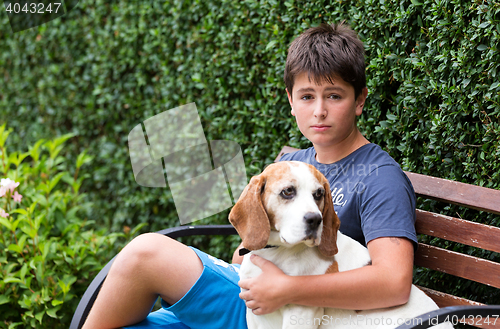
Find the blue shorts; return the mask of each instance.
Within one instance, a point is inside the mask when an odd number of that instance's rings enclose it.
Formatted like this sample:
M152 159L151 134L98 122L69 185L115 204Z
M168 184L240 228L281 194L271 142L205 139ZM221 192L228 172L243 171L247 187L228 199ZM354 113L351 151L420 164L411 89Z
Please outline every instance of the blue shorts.
M239 298L240 289L238 285L239 277L239 264L229 264L205 253L195 248L192 248L203 263L204 268L200 277L190 290L174 305L170 305L162 300L162 309L149 314L145 320L135 325L126 327L135 329L146 328L185 329L219 329L223 328L240 329L247 329L246 320L246 307L243 300Z

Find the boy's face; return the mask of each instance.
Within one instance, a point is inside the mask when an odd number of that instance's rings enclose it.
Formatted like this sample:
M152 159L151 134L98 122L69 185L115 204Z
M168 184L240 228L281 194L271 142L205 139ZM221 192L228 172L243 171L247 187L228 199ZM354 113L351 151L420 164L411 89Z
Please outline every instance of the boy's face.
M356 100L355 98L354 87L340 78L333 79L333 84L326 81L319 85L313 81L309 81L307 71L297 76L294 84L292 94L287 90L289 102L292 108L291 113L296 119L299 128L303 135L312 142L314 146L318 146L325 147L334 146L344 141L349 136L357 131L356 122L356 116L361 115L367 93L366 87Z

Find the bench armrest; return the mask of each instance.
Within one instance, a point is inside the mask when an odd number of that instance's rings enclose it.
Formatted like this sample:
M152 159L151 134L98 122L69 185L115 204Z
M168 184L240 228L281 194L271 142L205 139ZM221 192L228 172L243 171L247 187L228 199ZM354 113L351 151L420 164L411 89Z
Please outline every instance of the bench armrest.
M487 326L488 324L492 327L495 325L500 328L500 305L485 305L483 306L452 306L446 307L433 311L424 314L407 321L408 322L397 327L396 329L421 329L428 328L443 322L448 321L455 325L457 325L463 318L466 324L483 325Z
M70 329L80 329L83 325L104 281L111 266L116 256L109 261L93 280L85 292L77 307L72 319L70 326ZM232 235L237 233L233 226L229 225L201 225L199 226L182 226L166 229L156 232L157 233L173 238L197 235Z

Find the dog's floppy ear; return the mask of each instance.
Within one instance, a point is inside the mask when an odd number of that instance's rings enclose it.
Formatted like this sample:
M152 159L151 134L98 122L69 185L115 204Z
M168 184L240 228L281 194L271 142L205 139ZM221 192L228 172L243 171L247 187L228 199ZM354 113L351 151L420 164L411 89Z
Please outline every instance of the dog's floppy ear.
M320 245L319 244L318 248L321 254L328 257L334 256L338 252L337 243L336 245L337 237L337 232L340 226L340 221L337 215L334 210L331 192L330 187L328 181L324 177L323 185L325 190L324 199L324 205L322 214L323 216L323 227Z
M252 250L256 250L264 248L269 240L270 232L270 223L268 217L261 200L261 195L266 182L265 174L261 174L252 178L244 190L229 214L229 220L236 229L242 239L243 245L246 249Z

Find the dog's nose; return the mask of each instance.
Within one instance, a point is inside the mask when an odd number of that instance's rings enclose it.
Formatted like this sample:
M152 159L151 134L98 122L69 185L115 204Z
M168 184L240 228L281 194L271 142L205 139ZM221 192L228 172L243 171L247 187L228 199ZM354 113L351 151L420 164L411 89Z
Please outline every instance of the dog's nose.
M304 215L304 220L306 224L307 230L311 231L315 231L318 228L322 221L322 215L314 212L309 212Z

